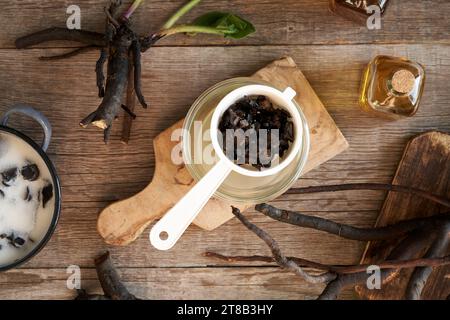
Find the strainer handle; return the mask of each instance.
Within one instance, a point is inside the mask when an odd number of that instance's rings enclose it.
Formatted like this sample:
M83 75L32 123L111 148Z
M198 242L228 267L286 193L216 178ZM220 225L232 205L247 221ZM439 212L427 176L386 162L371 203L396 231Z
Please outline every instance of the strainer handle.
M295 90L290 87L288 87L283 91L283 95L288 99L286 100L292 100L296 97L297 93Z
M155 224L150 232L149 237L151 244L156 248L160 250L168 250L173 247L188 227L197 216L206 204L230 173L231 169L227 160L220 160L172 209L169 210L159 222Z

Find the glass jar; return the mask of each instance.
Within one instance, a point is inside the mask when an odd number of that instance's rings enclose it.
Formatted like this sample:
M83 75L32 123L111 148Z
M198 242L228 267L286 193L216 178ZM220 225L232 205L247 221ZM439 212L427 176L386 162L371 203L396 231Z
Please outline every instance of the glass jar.
M423 66L417 63L404 58L387 56L376 56L370 63L366 69L363 77L359 102L362 109L367 112L372 114L393 120L408 117L415 115L419 107L424 88L425 78L425 71Z
M265 81L242 77L230 79L219 83L205 91L192 105L184 121L182 142L183 158L187 169L194 179L198 182L216 163L207 163L198 158L205 152L213 156L212 158L217 160L212 147L209 133L211 118L215 108L225 95L236 89L243 86L255 84L260 84L275 87ZM306 162L309 151L310 143L309 127L300 106L294 101L299 111L303 124L303 139L301 149L293 162L277 175L265 177L247 177L235 172L231 173L214 195L215 198L238 204L254 204L271 201L287 191L298 179ZM200 150L201 155L194 150ZM281 90L286 88L275 88Z

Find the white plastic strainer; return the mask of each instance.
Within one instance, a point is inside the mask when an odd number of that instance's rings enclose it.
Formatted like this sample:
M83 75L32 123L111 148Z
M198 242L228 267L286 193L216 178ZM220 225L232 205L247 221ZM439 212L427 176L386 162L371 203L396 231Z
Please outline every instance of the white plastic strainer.
M167 250L173 247L178 240L209 200L232 171L234 171L242 175L252 177L264 177L277 174L289 165L295 158L301 148L302 138L303 126L299 112L292 100L296 96L296 92L289 87L282 92L274 88L263 85L249 85L237 89L231 92L222 99L216 108L212 116L210 132L212 144L215 152L219 160L211 170L170 210L166 214L160 221L153 226L149 236L151 244L156 248L160 250ZM289 113L294 126L294 141L290 146L287 153L277 165L261 171L251 170L236 164L226 156L219 142L219 123L224 112L236 102L246 96L258 96L260 95L265 96L279 108L285 109Z

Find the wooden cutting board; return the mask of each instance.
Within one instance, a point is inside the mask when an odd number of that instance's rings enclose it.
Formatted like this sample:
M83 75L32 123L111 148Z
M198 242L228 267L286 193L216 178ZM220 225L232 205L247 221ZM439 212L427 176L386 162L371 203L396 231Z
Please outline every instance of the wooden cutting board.
M393 184L410 186L428 191L440 195L450 197L450 135L438 132L429 132L413 138L407 145L393 181ZM435 214L441 213L448 209L427 200L417 197L392 192L388 194L375 226L383 226L403 220L429 216ZM383 284L381 290L369 290L364 286L357 286L356 290L362 299L381 299L386 300L403 299L407 285L413 269L404 269ZM422 299L446 299L450 294L450 266L446 266L435 269L429 278L422 294ZM393 247L393 243L386 242L372 242L368 244L361 263L375 263L385 259ZM450 247L447 253L450 254Z
M155 158L155 171L153 179L147 187L135 196L112 204L102 211L99 216L97 230L107 243L115 245L126 245L134 241L152 221L160 217L167 211L193 187L194 181L184 166L178 166L172 163L170 156L172 148L178 143L171 141L170 137L173 131L182 127L183 119L163 132L154 139ZM311 148L309 156L304 172L309 171L345 150L348 146L348 143L302 73L297 67L292 58L287 57L273 62L256 73L253 77L264 80L281 89L291 86L298 94L296 100L302 108L310 127L311 139ZM212 230L218 227L233 217L230 208L231 204L215 199L211 199L193 223L206 230ZM239 206L243 211L247 206Z

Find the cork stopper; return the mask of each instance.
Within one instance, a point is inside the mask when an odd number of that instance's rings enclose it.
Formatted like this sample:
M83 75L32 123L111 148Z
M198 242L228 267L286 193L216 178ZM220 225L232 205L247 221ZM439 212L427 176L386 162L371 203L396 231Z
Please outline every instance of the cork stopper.
M396 71L393 76L391 81L392 89L397 92L403 94L407 94L414 90L415 82L415 77L413 73L407 70L403 69Z

